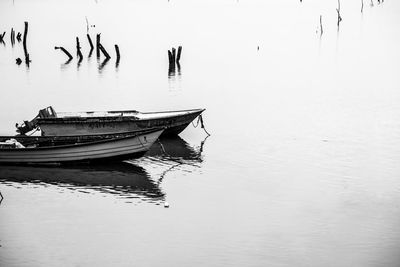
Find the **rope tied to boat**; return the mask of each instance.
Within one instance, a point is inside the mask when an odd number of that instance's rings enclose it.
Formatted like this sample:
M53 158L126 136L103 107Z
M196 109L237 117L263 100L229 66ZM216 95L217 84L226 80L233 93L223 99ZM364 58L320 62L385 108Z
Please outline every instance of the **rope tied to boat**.
M201 113L198 117L198 119L196 125L195 125L192 120L192 124L196 129L198 126L200 122L201 127L209 137L212 134L208 133L208 132L205 127L204 122L202 116L202 115Z

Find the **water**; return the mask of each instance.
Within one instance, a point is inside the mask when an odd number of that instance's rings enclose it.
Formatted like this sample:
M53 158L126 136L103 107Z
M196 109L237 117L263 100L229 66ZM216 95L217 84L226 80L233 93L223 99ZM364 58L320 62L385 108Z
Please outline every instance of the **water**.
M206 128L212 134L209 138L200 128L189 127L176 140L162 141L164 152L157 143L146 157L108 166L60 168L0 167L0 190L5 197L0 206L0 266L332 266L399 266L400 172L400 79L398 73L400 58L399 3L388 0L381 4L365 1L362 14L360 1L341 1L342 23L337 31L336 1L258 1L254 0L186 1L177 0L165 1L4 1L0 1L0 32L6 30L5 45L0 43L0 79L1 83L0 135L14 134L14 123L35 117L38 110L49 105L60 111L135 109L143 111L206 108L204 115ZM29 67L15 65L15 58L24 56L21 44L11 45L8 37L11 27L23 32L23 21L29 21L28 48L32 61ZM87 58L86 17L92 26L89 31L94 40L96 32L101 32L102 43L113 58L102 67L103 59ZM169 76L167 50L183 45L180 74ZM75 56L75 36L80 36L84 59L79 66L76 59L65 65L66 56L53 46L64 46ZM121 49L121 63L115 66L114 43ZM318 31L321 14L324 33L320 38ZM166 200L171 208L163 208Z

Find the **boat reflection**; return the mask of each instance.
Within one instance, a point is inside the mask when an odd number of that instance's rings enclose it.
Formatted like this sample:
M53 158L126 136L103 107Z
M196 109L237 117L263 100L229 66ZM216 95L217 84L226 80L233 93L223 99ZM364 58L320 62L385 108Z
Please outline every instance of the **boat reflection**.
M203 161L203 157L202 153L204 144L207 138L202 141L199 146L193 146L188 143L179 136L175 136L171 137L159 139L159 141L153 144L149 151L145 155L145 156L139 159L132 160L133 163L143 166L149 171L153 171L152 176L157 178L159 185L161 182L165 175L174 171L179 171L187 173L191 173L196 170L199 170Z
M137 199L158 204L164 200L165 195L160 188L157 182L153 181L144 168L127 162L121 162L119 163L106 164L100 166L96 165L57 167L3 166L0 169L0 183L7 184L30 184L53 185L85 193L97 192L116 195L120 198L129 199Z
M178 160L184 162L190 162L188 161L201 163L203 161L201 153L202 153L202 145L205 139L200 146L200 149L195 149L197 148L191 146L184 140L178 136L167 138L163 138L159 139L159 142L154 144L146 154L147 156L158 157L163 159Z

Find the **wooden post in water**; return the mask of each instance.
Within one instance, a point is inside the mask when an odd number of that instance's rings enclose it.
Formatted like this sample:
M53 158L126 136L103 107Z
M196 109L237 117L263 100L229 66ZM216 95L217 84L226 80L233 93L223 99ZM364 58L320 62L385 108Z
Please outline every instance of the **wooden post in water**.
M77 50L77 55L79 59L78 60L79 64L82 60L83 58L83 56L81 52L81 48L80 46L79 39L80 38L76 37L76 42L77 42L76 46Z
M11 41L11 45L14 46L15 42L15 32L13 28L12 27L10 37Z
M105 49L102 45L103 44L99 43L99 48L103 54L106 58L106 59L110 59L111 58Z
M168 50L169 66L168 71L168 75L171 79L171 77L175 76L175 66L174 51L172 50L173 51Z
M91 38L89 34L87 34L87 38L90 46L91 48L89 53L89 57L90 57L92 53L94 48Z
M26 39L27 41L28 27L28 23L26 20L24 23L24 27L23 42L23 46L25 58L25 64L26 62L27 66L29 66L30 60L29 54L27 50Z
M55 47L55 51L56 50L60 49L61 50L67 55L69 59L67 60L69 61L73 59L72 55L64 48L62 47Z
M176 61L176 49L174 48L172 48L172 54L174 65Z
M342 18L340 14L340 0L338 0L338 8L336 9L338 17L337 23L338 31L339 29L339 25L342 20Z
M96 34L96 55L98 59L100 56L100 33L98 34Z
M4 43L4 40L3 40L6 33L5 31L1 34L0 35L0 42Z
M178 49L176 61L178 65L181 57L182 46L179 46Z
M116 60L116 64L118 65L120 60L120 53L119 48L117 44L115 44L116 58L117 56Z
M170 68L172 66L174 66L175 62L174 61L173 54L169 49L168 52L169 64Z
M25 28L24 26L23 44L24 51L25 57L25 62L29 67L30 57L29 59L29 54L27 50L26 43L28 31L28 22L25 21L24 24Z
M321 37L323 33L322 20L322 15L320 15L320 37Z

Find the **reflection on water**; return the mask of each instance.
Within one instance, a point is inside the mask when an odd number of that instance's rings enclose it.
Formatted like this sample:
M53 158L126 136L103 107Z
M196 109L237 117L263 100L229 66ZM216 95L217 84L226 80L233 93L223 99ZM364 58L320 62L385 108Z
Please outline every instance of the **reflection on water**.
M99 193L116 195L120 198L125 199L139 199L143 201L159 204L164 200L166 195L160 188L161 183L166 174L176 171L192 172L193 168L201 168L199 164L203 161L201 153L202 153L205 140L201 142L200 146L197 148L192 147L180 137L169 138L161 139L158 143L154 144L144 158L125 162L119 162L101 165L64 166L60 167L24 166L2 166L0 170L0 183L18 188L22 185L32 184L49 185L54 185L83 193ZM155 167L160 168L161 172L155 175L150 175L145 168L150 168Z
M0 183L14 186L14 182L19 185L24 184L48 184L55 185L84 193L97 192L117 195L122 198L126 199L139 198L146 201L158 203L163 200L164 194L157 184L152 180L144 168L125 162L102 165L65 167L58 168L52 167L36 167L14 166L2 166L0 170Z
M157 177L158 183L161 183L163 179L167 174L171 174L172 172L183 173L191 173L195 170L199 170L203 161L202 153L204 144L207 138L207 137L200 143L198 147L193 147L180 137L176 135L176 137L163 138L161 139L153 145L143 158L134 160L132 161L150 170L156 170L155 176Z
M183 162L195 162L202 163L202 157L201 153L205 140L200 144L201 149L196 149L188 144L185 140L178 136L175 137L165 138L159 140L158 144L153 145L149 151L146 155L152 157L156 157L165 160L175 160Z
M105 58L100 64L99 58L97 58L98 60L98 68L99 74L101 74L105 66L106 66L110 59L109 58Z

